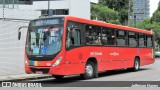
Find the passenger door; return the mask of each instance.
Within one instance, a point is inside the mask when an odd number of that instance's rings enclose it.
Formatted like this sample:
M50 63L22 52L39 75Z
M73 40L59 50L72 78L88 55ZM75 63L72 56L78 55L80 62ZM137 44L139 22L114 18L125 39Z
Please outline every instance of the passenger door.
M83 54L82 52L84 52L80 49L81 45L81 32L83 31L81 31L83 27L83 25L75 22L70 21L69 23L68 21L67 31L66 46L66 51L67 49L66 54L66 72L68 75L71 74L77 74L81 72L82 72L82 68L81 59L83 58L81 58Z

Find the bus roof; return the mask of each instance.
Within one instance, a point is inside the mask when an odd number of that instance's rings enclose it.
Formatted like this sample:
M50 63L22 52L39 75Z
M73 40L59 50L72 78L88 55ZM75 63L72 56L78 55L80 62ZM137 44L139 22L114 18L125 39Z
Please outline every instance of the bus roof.
M69 20L82 23L94 25L105 27L118 29L123 30L136 32L148 34L152 34L152 31L150 31L142 29L135 28L131 27L125 26L114 24L104 22L100 21L86 19L73 16L65 15L56 15L52 16L46 17L35 19L34 20L46 19L53 18L63 18L63 17L67 19L65 20Z
M67 16L68 15L55 15L53 16L42 17L40 18L34 19L31 21L38 20L44 19L55 18L63 18Z
M152 31L145 30L131 27L125 26L114 24L103 22L102 21L90 20L77 17L71 16L66 16L66 19L69 20L77 22L89 24L94 25L105 27L113 28L123 30L136 32L148 34L152 34Z

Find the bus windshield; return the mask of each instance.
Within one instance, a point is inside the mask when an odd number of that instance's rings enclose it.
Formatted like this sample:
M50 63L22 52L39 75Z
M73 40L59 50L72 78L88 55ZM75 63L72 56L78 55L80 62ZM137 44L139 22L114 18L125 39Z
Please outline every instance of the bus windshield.
M45 24L42 20L42 25L38 23L39 24L35 24L35 22L34 22L33 21L30 25L28 32L26 47L27 54L30 55L53 55L61 51L62 47L62 40L63 28L63 24L58 23L54 21L54 23L53 21L51 26L49 22L48 24L48 21L45 21ZM31 24L34 23L34 24L35 25Z

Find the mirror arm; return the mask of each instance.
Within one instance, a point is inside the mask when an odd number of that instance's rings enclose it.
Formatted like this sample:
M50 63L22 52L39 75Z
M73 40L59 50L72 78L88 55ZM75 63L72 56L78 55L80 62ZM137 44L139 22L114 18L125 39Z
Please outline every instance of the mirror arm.
M21 36L21 31L19 31L23 28L28 28L28 26L21 26L18 30L18 40L20 40Z
M21 29L24 28L28 28L28 26L21 26L18 30L19 33Z

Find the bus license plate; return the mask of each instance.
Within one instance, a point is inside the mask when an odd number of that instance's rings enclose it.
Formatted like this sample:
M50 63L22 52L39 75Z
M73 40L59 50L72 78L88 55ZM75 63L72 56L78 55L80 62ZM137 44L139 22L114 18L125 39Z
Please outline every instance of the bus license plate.
M36 74L43 74L43 72L41 71L36 71Z

